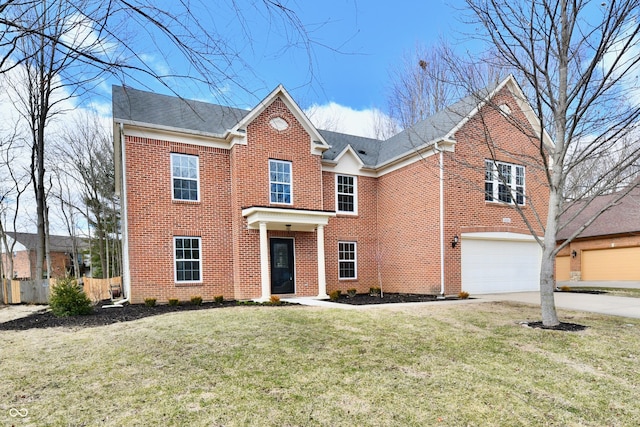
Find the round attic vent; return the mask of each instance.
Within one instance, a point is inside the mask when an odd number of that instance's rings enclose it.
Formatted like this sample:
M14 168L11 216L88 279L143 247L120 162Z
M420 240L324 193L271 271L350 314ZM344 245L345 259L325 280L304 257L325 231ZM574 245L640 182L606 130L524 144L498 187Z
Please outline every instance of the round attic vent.
M511 114L511 110L509 106L506 104L501 104L499 107L500 110L506 115L507 115Z
M274 129L278 131L282 131L286 130L289 126L289 125L286 120L281 117L274 117L269 121L269 125Z

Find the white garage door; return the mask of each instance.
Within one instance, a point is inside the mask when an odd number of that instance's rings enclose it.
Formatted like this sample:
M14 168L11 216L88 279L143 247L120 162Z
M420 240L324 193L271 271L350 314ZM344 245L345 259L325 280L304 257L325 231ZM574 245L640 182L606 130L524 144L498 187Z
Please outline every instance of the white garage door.
M508 292L535 291L539 290L539 277L542 250L532 236L513 233L489 232L486 233L467 233L462 235L461 247L462 255L462 289L472 294L480 294Z

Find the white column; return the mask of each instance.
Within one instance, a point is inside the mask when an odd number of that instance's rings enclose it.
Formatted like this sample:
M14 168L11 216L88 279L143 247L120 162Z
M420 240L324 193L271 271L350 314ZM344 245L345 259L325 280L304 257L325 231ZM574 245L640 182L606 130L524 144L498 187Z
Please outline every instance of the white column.
M318 268L318 298L323 299L329 298L326 291L326 282L325 259L324 236L324 225L318 225L317 230L317 246Z
M269 267L268 254L269 248L267 234L267 222L259 222L260 255L261 281L261 296L260 301L268 301L270 297L270 280Z

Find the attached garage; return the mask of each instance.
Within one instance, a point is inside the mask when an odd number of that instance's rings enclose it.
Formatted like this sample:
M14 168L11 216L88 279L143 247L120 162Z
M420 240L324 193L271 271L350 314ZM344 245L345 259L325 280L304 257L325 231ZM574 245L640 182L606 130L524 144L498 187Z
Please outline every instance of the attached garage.
M463 233L461 242L462 266L462 289L472 294L481 294L507 292L539 291L540 267L542 252L541 248L532 236L522 234L502 232L483 232L481 233Z
M627 247L625 248L612 248L592 250L584 250L581 254L581 264L582 268L581 277L583 281L609 281L618 280L623 281L627 280L640 281L640 247Z

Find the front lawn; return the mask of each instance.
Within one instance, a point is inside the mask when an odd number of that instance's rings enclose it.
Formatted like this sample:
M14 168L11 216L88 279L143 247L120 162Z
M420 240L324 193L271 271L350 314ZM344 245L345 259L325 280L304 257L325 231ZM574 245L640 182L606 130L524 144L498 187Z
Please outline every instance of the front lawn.
M31 426L361 426L483 426L498 425L617 426L640 425L639 387L640 369L640 320L581 313L561 312L562 320L590 326L584 332L559 332L522 327L518 322L539 319L539 307L487 302L348 310L301 307L238 307L168 314L93 328L71 329L58 328L0 332L2 347L0 394L0 425Z

